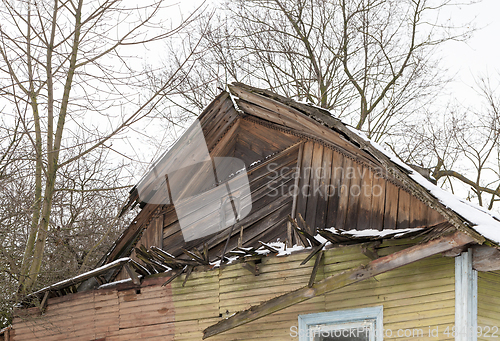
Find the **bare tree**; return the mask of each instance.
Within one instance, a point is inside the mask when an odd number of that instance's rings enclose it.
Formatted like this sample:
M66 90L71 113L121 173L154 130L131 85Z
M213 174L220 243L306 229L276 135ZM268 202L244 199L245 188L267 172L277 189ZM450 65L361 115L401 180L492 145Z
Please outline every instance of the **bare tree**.
M452 3L447 0L339 0L335 1L313 0L240 0L227 2L217 20L213 20L203 42L205 50L204 63L197 64L197 69L185 84L185 100L194 107L200 108L206 104L206 94L212 95L216 88L229 81L239 81L272 90L288 97L306 101L330 110L333 114L346 120L378 141L430 101L446 82L434 52L439 45L450 39L465 39L470 32L466 27L454 27L439 17L440 9Z
M482 103L465 107L459 105L449 106L441 116L431 112L422 118L406 126L406 130L401 133L399 138L394 140L393 145L400 144L399 154L405 161L419 165L428 171L439 184L489 210L493 209L500 196L500 99L498 83L487 77L480 79L475 88L483 100Z
M85 271L99 260L122 231L129 219L116 219L120 212L128 188L122 184L130 182L128 178L124 179L125 174L124 169L132 166L127 164L120 167L108 161L106 155L92 152L77 160L67 167L62 168L56 182L56 186L44 253L44 257L37 282L37 286L45 286ZM5 175L0 182L0 324L9 322L11 308L16 299L16 288L19 281L23 255L29 236L35 188L34 175L29 166L32 161L34 152L27 140L24 145L19 145L17 151L14 155L17 159L5 168ZM99 153L110 152L105 149L99 149ZM81 152L77 147L74 154Z
M54 215L61 214L62 221L74 212L62 214L53 208L60 192L66 189L60 179L66 176L66 180L78 174L69 171L87 157L102 156L116 138L125 133L130 126L148 115L158 103L175 90L177 83L182 81L178 72L183 63L151 91L145 91L147 76L138 53L140 47L174 36L187 27L195 17L191 16L179 23L166 22L163 18L168 4L162 0L143 1L140 6L116 0L53 0L49 1L23 0L10 1L2 0L0 11L0 95L9 102L6 108L13 117L12 125L18 124L23 137L30 145L30 165L32 170L29 174L34 184L30 226L18 277L20 292L26 292L33 288L42 269L44 254L51 229L57 228ZM191 53L186 53L185 63L191 58Z

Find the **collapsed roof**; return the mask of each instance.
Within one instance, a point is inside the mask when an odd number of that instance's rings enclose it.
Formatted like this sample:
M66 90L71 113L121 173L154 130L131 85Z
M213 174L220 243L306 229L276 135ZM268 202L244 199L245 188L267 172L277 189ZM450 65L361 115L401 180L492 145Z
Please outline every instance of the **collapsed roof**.
M160 158L132 191L123 212L139 204L141 211L93 271L40 290L36 297L51 291L61 294L89 289L117 279L123 265L127 265L126 274L136 272L144 276L152 273L174 270L176 276L195 266L214 266L233 256L280 252L271 243L279 241L291 246L296 244L308 247L354 243L416 235L428 241L460 231L477 244L499 245L500 241L500 222L493 214L456 197L441 189L360 132L345 124L322 108L294 101L268 91L234 82L202 112L197 120L169 151ZM358 186L382 184L384 192L381 199L376 199L371 188L368 195L353 196L340 191L342 185L351 186L357 181ZM338 176L333 174L336 164L340 170L352 167L367 177L351 181L343 172ZM301 190L307 186L318 189L304 194ZM340 192L332 196L325 195L334 188ZM326 239L315 242L311 239L319 235ZM314 169L322 168L322 175L315 175Z

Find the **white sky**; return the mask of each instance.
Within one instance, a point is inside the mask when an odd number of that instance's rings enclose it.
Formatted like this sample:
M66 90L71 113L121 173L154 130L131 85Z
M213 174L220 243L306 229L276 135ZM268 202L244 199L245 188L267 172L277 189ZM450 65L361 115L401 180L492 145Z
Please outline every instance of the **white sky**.
M443 49L443 64L448 67L455 81L452 86L453 94L462 100L464 105L476 100L477 96L471 89L475 82L479 77L489 75L493 80L500 81L500 41L499 37L500 31L500 0L484 0L473 5L456 7L451 13L452 18L456 18L460 21L468 21L473 20L476 28L478 29L467 43L455 42L450 42L445 45Z
M477 104L481 101L479 96L472 88L479 77L489 75L493 81L500 83L500 67L497 63L500 59L500 40L497 36L500 32L500 20L498 16L500 12L500 0L484 0L472 5L456 6L442 14L444 18L450 17L456 23L472 22L477 30L467 42L449 42L442 46L439 52L442 56L442 66L447 68L453 81L445 90L448 94L443 95L443 107L451 100L457 101L465 107ZM179 20L181 16L185 17L204 2L202 0L183 0L179 2L172 2L172 19ZM164 151L159 150L154 153L150 148L144 160L153 160ZM224 0L206 0L205 4L217 3ZM156 58L148 52L148 59ZM143 140L141 144L151 144Z

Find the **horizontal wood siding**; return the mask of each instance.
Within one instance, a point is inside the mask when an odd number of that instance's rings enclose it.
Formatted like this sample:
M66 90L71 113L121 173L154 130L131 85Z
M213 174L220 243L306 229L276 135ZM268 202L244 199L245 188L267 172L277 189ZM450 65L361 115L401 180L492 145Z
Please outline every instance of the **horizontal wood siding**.
M44 315L35 314L39 308L32 308L31 310L34 314L16 317L13 322L14 328L11 340L95 340L118 332L119 307L117 291L93 291L91 292L78 294L50 299Z
M500 338L500 271L495 271L491 272L478 272L478 329L481 334L478 334L478 340L491 340L496 338Z
M106 340L201 340L203 329L236 312L308 284L315 257L303 266L298 265L307 256L308 250L281 257L265 257L257 264L259 275L255 276L239 263L210 271L193 271L184 286L184 274L165 287L160 286L168 278L162 277L146 279L141 288L125 288L100 290L50 299L46 313L42 316L17 317L14 321L13 340L93 340L106 337ZM453 340L444 335L444 331L454 323L454 259L437 256L347 287L290 307L279 312L213 337L212 341L233 340L298 340L292 336L298 322L297 315L384 305L384 328L392 331L394 337L385 336L384 340ZM370 262L362 253L363 245L352 245L326 250L315 280ZM408 241L386 241L378 249L379 256L386 255L410 245ZM396 337L398 330L420 330L424 331L424 338ZM439 338L428 338L429 326L433 330L439 328Z

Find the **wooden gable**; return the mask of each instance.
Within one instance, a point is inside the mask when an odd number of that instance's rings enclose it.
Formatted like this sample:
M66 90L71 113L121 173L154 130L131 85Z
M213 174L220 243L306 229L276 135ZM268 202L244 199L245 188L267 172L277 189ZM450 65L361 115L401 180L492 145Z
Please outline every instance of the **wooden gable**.
M200 116L199 120L211 157L234 157L244 161L250 187L252 208L249 214L233 226L230 238L227 231L188 242L184 240L175 208L171 205L146 204L132 224L142 225L118 242L108 261L130 253L134 244L125 242L135 236L136 246L143 245L146 249L154 245L177 257L183 255L183 249L202 249L205 243L209 246L210 259L217 259L222 253L224 248L231 250L237 247L259 247L259 242L286 241L291 245L301 242L287 220L288 216L304 218L307 231L314 235L318 229L333 227L344 230L387 229L401 229L433 226L445 220L442 215L418 198L377 159L358 144L349 140L343 134L333 130L299 109L302 105L295 102L295 107L269 97L264 97L233 85L230 89L238 98L232 98L226 91L217 97ZM213 189L206 179L202 169L194 173L186 173L183 185L187 191L209 191ZM176 162L181 166L184 161L178 154L183 142L189 138L189 130L157 165L157 171L161 172L169 163ZM208 216L192 223L192 229L201 228L214 217ZM133 193L130 201L141 201L137 193ZM132 258L136 259L136 254L132 251Z

